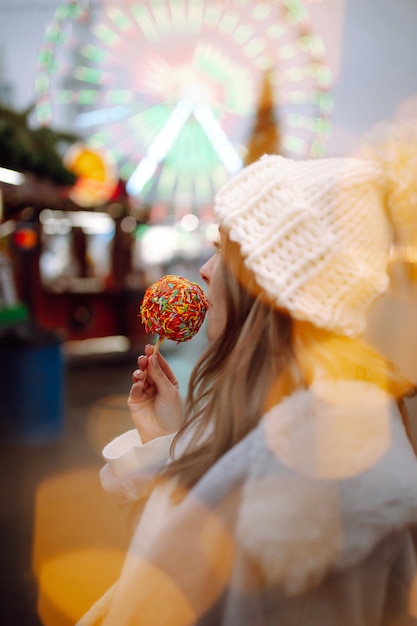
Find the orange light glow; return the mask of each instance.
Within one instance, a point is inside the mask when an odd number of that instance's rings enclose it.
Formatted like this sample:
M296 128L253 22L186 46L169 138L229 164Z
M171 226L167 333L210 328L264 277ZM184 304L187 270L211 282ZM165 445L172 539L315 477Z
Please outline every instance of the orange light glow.
M77 176L77 180L69 194L70 198L78 205L84 207L88 207L101 204L110 199L116 188L118 181L117 175L115 169L109 161L97 151L77 143L70 148L65 156L65 166Z
M120 520L118 510L104 493L99 482L99 467L93 466L58 475L42 482L36 492L34 531L33 569L38 582L38 613L44 626L72 626L90 607L118 578L127 545L127 537Z

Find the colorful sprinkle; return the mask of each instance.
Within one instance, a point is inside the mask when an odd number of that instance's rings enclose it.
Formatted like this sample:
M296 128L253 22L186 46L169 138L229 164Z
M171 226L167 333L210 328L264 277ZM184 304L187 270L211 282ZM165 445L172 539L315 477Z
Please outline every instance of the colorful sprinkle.
M208 306L208 302L200 285L185 278L173 275L167 275L151 285L146 291L143 298L140 311L141 319L147 333L158 334L161 339L166 338L178 343L191 339L199 330L205 318Z

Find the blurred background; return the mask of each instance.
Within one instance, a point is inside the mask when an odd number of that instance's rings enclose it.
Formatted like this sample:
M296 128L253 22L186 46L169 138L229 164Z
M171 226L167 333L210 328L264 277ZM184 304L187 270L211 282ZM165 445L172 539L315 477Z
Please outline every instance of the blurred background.
M354 154L364 137L378 122L414 120L417 113L417 3L413 0L230 0L0 0L0 442L2 505L0 516L2 549L0 620L2 626L71 625L117 576L127 540L116 513L100 490L101 449L112 437L131 427L125 405L136 358L149 338L138 320L141 298L148 285L166 273L177 273L199 282L198 268L210 254L217 231L211 208L214 195L229 176L265 153L280 153L295 159ZM417 248L412 247L393 256L391 289L373 310L367 337L417 383ZM176 372L184 394L189 374L205 343L204 328L191 342L180 345L164 343L162 349ZM412 399L408 403L414 433L417 407Z

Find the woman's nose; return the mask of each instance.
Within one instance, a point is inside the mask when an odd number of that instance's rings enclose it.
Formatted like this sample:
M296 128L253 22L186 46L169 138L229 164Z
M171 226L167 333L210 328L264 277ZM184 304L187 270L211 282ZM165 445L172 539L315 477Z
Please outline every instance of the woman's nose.
M207 262L202 265L199 271L201 277L203 281L207 284L209 283L210 269L210 258Z

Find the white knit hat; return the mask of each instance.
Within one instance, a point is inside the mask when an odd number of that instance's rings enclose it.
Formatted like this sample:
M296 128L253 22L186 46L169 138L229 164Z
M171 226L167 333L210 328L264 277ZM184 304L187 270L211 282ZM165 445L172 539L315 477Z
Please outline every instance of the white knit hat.
M387 264L392 238L391 219L386 208L387 176L381 160L357 158L335 158L304 161L295 161L279 156L265 156L234 176L217 194L214 209L217 221L227 230L231 239L239 244L247 267L253 272L257 283L275 305L289 312L294 318L309 321L318 326L348 336L359 336L365 329L368 310L374 300L388 288Z

